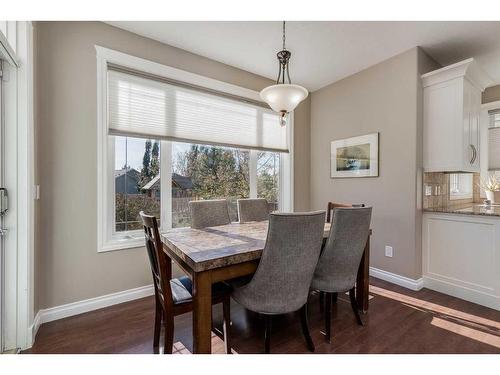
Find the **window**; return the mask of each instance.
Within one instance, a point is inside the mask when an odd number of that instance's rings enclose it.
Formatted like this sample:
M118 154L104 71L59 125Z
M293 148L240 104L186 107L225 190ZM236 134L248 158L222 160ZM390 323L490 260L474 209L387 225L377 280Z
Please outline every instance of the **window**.
M488 111L489 123L489 128L493 128L500 127L500 109L493 109L495 110L490 110Z
M450 200L467 199L473 199L473 174L469 173L454 173L449 175L449 194Z
M495 173L500 170L500 113L500 109L488 110L489 119L488 138L488 171L495 171Z
M161 205L160 196L160 142L156 140L143 139L115 136L115 168L114 175L115 197L115 232L124 232L142 229L139 213L143 211L156 216L160 220Z
M293 126L293 113L286 128L279 127L278 115L258 102L258 93L96 46L98 58L98 252L144 246L144 241L139 212L142 210L157 217L162 230L190 225L188 202L192 200L225 198L229 200L231 220L237 221L237 198L262 197L267 199L272 210L292 211L292 156L289 150Z
M228 199L231 221L237 221L237 199L250 197L250 176L249 172L250 152L246 150L208 145L204 145L180 143L173 143L172 151L172 227L181 227L190 225L188 202L192 200L207 199L218 199L223 198Z
M271 211L275 211L279 209L279 203L280 187L279 183L280 169L280 154L275 152L258 152L257 157L257 198L265 198L269 203Z

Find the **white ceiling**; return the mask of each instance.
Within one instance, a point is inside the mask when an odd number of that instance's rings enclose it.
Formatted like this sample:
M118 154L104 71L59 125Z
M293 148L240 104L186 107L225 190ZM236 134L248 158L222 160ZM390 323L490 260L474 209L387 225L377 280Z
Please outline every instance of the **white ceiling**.
M500 22L318 22L307 22L287 22L286 46L292 53L290 72L292 82L303 85L313 91L355 73L413 47L420 46L443 66L474 56L484 69L496 83L500 83ZM282 47L282 22L256 22L134 21L129 22L107 22L110 24L135 33L269 78L276 79L278 65L275 54Z

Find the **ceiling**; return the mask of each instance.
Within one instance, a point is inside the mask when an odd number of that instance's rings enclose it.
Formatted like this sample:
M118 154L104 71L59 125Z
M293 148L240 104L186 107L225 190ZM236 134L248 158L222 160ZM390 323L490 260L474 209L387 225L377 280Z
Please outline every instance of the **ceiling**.
M476 58L482 67L496 83L500 83L500 22L388 22L336 22L308 22L287 22L286 46L292 53L290 72L292 82L303 85L311 91L316 90L416 46L420 46L443 66L471 57ZM282 46L282 22L272 22L156 21L131 21L129 22L107 22L112 25L135 33L272 79L276 79L278 65L275 54Z

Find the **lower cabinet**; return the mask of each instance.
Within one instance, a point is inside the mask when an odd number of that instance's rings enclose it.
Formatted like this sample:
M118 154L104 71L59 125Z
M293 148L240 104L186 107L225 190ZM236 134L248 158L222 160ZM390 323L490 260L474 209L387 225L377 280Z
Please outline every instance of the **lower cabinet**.
M430 213L423 213L423 236L422 240L423 254L423 274L425 287L451 295L476 303L500 310L500 217L492 217L452 214Z

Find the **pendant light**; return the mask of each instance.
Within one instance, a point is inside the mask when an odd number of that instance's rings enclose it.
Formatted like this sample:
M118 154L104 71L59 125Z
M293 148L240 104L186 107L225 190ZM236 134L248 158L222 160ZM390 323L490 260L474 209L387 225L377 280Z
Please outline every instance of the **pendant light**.
M291 83L289 72L289 60L291 56L291 52L285 49L285 21L283 21L283 49L276 54L279 62L279 73L275 85L272 85L265 88L260 92L260 96L272 109L280 114L280 125L285 127L287 119L287 114L295 109L299 103L305 99L308 95L308 91L304 87L297 85ZM284 83L286 79L288 83Z

